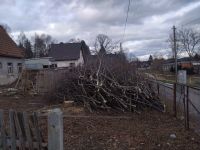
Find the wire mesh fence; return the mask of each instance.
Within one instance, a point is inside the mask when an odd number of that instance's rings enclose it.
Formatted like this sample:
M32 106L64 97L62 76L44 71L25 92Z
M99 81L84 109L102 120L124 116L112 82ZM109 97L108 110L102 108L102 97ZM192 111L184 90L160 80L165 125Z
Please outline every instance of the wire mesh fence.
M188 87L188 97L189 113L190 127L196 129L197 132L200 133L200 89L196 88Z
M158 95L163 102L165 106L165 111L175 116L180 120L184 120L185 128L188 129L190 128L193 129L199 133L200 133L200 88L194 87L188 85L180 84L174 84L166 83L159 81L151 80L150 82L152 87L154 90Z

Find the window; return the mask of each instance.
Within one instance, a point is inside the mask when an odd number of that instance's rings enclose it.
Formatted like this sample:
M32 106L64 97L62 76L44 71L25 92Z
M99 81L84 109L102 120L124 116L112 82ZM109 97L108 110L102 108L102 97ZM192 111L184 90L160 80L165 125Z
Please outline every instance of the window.
M4 68L3 67L2 63L0 61L0 69Z
M45 68L49 68L49 66L47 65L43 65L44 70Z
M49 66L51 67L49 68L57 68L57 64L53 64Z
M7 64L8 66L8 73L13 73L13 63L9 63Z
M70 67L75 67L75 63L70 63Z
M17 65L18 69L18 73L21 73L22 71L22 63L18 63Z

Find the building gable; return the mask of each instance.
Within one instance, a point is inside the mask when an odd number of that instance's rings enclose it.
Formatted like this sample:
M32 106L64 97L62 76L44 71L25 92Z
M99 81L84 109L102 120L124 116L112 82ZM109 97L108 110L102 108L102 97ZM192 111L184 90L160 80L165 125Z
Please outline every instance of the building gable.
M11 38L8 34L1 25L0 27L0 56L9 57L19 58L23 58L24 57L24 53L22 49L18 48L16 44Z

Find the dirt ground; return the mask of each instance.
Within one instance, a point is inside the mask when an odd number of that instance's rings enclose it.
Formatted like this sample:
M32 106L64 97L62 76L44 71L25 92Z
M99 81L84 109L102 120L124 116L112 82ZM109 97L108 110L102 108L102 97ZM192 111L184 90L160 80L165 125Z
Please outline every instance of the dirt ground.
M50 104L40 96L32 97L21 97L23 96L15 97L5 97L0 96L0 108L5 110L14 109L18 111L30 111L28 112L46 110L53 107L60 107L64 112L64 149L68 150L90 150L88 149L97 150L125 150L129 149L134 150L147 150L151 149L156 150L166 149L175 150L190 150L199 149L200 143L200 136L196 134L193 130L185 131L183 121L178 120L166 113L161 113L156 111L150 110L145 111L139 115L134 113L132 114L119 114L111 112L107 113L103 112L99 113L96 112L92 114L85 111L82 107L78 106L71 105L65 104L60 105ZM47 136L46 119L41 119L41 126L43 133L45 137Z

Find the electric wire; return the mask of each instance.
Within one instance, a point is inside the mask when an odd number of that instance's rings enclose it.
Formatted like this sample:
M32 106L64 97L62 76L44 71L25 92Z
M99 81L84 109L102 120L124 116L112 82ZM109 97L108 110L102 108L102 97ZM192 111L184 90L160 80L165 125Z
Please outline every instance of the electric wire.
M128 1L128 6L126 16L124 27L124 29L122 41L124 41L125 36L126 32L127 25L129 14L130 8L131 0Z

